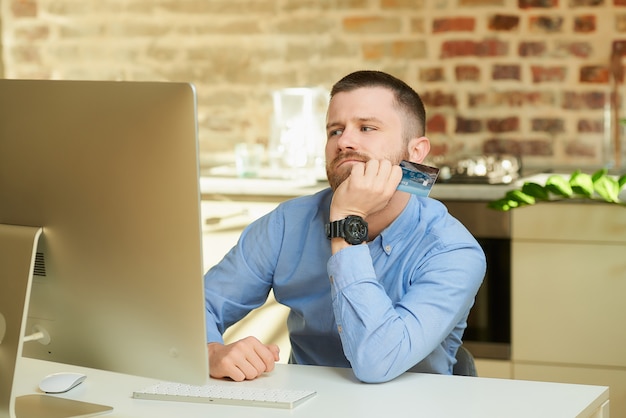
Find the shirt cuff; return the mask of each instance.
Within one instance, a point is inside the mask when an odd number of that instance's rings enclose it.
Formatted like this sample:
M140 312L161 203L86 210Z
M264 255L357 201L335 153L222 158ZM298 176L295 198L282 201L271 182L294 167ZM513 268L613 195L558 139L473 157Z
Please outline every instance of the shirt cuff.
M331 283L338 292L350 285L362 281L375 280L376 277L368 245L364 244L360 244L345 248L334 254L327 262L327 271Z
M207 318L205 325L206 333L206 339L207 343L216 342L223 344L224 343L222 335L219 331L216 325L209 322L209 320L213 320L212 315L207 312L205 314Z

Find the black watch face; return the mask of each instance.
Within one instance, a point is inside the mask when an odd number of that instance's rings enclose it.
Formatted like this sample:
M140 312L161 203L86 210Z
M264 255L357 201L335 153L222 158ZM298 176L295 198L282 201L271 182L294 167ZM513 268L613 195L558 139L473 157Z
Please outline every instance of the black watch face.
M367 236L368 232L367 225L361 218L357 217L348 217L345 222L344 229L345 237L346 241L353 245L362 243L362 242L367 240Z

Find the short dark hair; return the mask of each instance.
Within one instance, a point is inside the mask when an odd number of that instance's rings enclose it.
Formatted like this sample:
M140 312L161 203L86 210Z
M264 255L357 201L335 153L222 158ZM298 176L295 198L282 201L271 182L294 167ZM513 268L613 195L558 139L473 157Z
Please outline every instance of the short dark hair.
M418 93L403 81L387 73L381 71L365 70L360 70L347 75L337 82L332 88L330 95L331 99L336 94L342 92L348 92L359 88L368 87L381 87L391 90L399 109L405 113L407 125L402 128L407 140L415 136L425 136L426 115L424 105Z

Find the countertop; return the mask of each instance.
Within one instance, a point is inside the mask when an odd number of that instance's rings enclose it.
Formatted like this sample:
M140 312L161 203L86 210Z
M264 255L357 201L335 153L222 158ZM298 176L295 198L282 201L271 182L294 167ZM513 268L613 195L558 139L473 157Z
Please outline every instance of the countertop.
M315 193L327 187L328 183L314 178L288 179L240 178L233 177L201 176L200 181L201 194L205 200L220 196L234 199L247 197L246 201L257 196L263 200L274 197L282 199ZM456 184L435 183L430 196L436 199L459 200L477 200L490 201L503 197L507 191L521 186L521 182L516 182L506 185Z
M234 200L280 200L315 193L327 187L329 183L314 176L301 176L297 178L241 178L225 176L205 176L200 176L200 188L203 199ZM439 200L474 200L487 202L504 197L507 191L519 188L526 182L530 181L543 185L549 177L555 173L540 173L521 178L509 184L451 184L440 182L436 182L429 196ZM626 187L619 194L621 200L626 201ZM559 174L569 179L570 174Z

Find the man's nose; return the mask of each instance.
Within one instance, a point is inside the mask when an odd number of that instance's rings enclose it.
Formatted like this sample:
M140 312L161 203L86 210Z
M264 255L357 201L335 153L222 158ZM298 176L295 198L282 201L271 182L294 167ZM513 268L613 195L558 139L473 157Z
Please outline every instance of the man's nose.
M337 143L339 150L350 149L358 149L358 133L355 129L346 127L339 138Z

